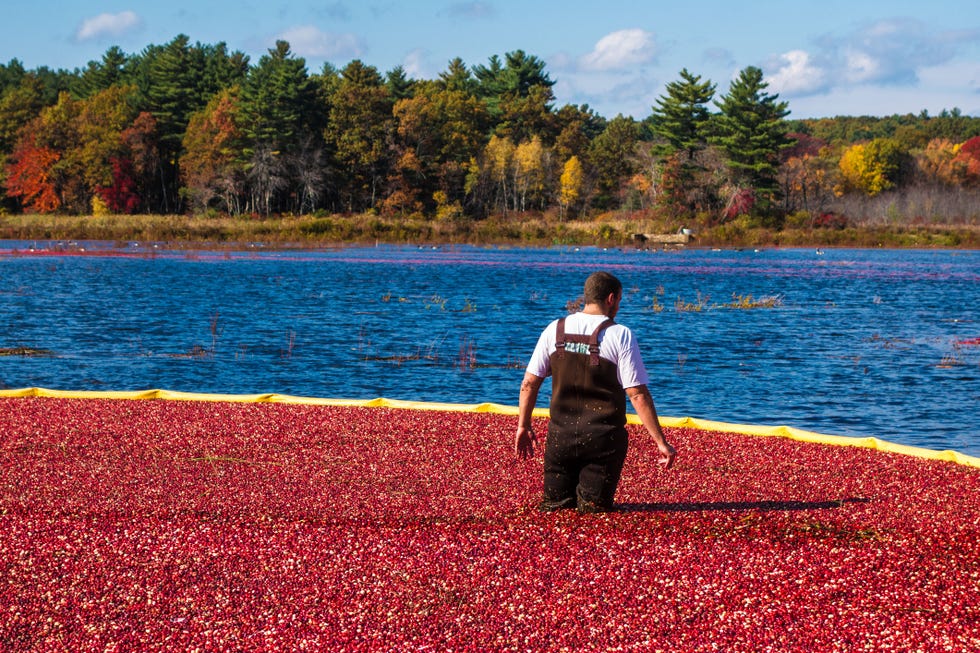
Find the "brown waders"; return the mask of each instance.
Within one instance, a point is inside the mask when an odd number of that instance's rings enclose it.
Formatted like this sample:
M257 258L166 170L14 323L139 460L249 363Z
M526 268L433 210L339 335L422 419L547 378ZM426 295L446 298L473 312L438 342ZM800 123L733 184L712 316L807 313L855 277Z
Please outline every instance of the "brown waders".
M547 511L575 507L581 512L602 512L612 509L614 496L625 460L628 444L625 392L618 380L616 364L599 357L599 334L615 322L608 318L589 335L565 334L563 318L558 321L556 337L556 351L551 355L552 389L549 426L544 456L544 499L540 508Z

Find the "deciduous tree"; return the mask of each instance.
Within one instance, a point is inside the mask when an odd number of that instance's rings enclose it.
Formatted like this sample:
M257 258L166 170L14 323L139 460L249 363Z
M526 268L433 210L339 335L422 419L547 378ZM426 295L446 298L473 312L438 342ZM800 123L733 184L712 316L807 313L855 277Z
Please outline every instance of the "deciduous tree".
M339 85L331 97L328 123L324 136L336 159L338 166L338 178L345 208L350 211L362 211L374 207L379 199L382 186L388 175L389 141L394 128L393 105L382 78L377 69L355 59L343 69Z
M791 133L788 138L795 143L781 153L782 165L778 168L784 212L803 210L812 212L822 209L824 202L830 194L832 176L829 171L830 165L825 154L827 143L803 133Z
M412 165L395 165L396 175L410 174L421 198L432 198L437 190L443 192L447 203L463 202L465 194L465 179L468 163L479 155L485 142L488 119L485 105L473 95L461 90L452 90L434 82L418 83L414 97L398 101L393 111L397 126L395 142L395 156L398 161L411 161ZM395 184L403 188L408 180L400 179ZM413 158L405 159L406 152L412 152Z
M25 127L10 156L6 166L6 195L16 199L28 210L43 213L55 212L62 205L52 172L54 166L60 158L60 153L51 147L40 145L37 132L41 121L39 117Z
M559 198L560 214L562 218L573 210L581 198L584 184L584 171L578 156L571 156L564 165L560 180Z
M243 209L242 202L245 161L243 137L239 127L238 108L238 87L233 87L219 94L202 110L192 115L182 143L184 152L181 163L183 191L194 207L201 209L212 206L214 200L220 199L221 204L217 207L236 214Z
M529 204L542 209L545 203L545 192L549 176L550 160L550 151L543 144L539 136L535 136L531 140L520 143L515 149L512 163L513 177L512 187L514 191L514 208L522 212L527 210Z
M966 141L957 148L956 154L952 162L956 176L962 185L970 187L980 185L980 136L976 136Z
M856 144L845 150L840 159L839 166L842 181L841 192L858 191L872 197L894 186L900 170L902 151L896 142L891 139L875 139L867 143Z
M606 209L613 205L625 181L632 177L635 172L634 150L638 141L639 131L636 122L631 118L619 115L608 123L605 130L591 142L588 154L588 163L594 175L594 184L596 195L592 202L597 208Z
M40 80L34 74L24 74L18 83L4 90L0 96L0 155L10 152L17 138L17 132L25 125L37 116L43 107L43 86Z

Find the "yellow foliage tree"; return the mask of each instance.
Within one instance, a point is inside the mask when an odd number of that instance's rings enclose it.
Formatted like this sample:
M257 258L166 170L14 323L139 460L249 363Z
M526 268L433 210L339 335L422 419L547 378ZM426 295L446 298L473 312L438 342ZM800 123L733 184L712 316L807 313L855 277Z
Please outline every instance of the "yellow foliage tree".
M584 173L582 165L577 156L572 156L566 162L563 167L563 171L560 177L559 202L560 206L560 216L563 217L568 210L578 202L581 196L584 182Z
M508 209L510 191L508 182L516 148L510 138L493 135L485 148L484 164L485 170L492 183L495 197L494 205L502 206L504 212Z
M547 152L539 136L534 136L531 141L524 141L515 148L513 160L513 186L515 193L515 203L521 212L526 210L529 199L532 203L543 199L543 193L545 189Z
M901 151L897 143L889 139L875 139L869 142L853 145L842 154L839 164L842 181L841 192L854 191L862 192L873 197L894 186L899 167Z

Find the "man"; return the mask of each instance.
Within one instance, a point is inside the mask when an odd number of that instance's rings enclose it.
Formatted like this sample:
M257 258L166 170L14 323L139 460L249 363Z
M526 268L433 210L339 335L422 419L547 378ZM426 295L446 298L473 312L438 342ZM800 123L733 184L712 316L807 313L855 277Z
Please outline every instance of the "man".
M606 272L596 272L587 278L584 289L584 309L552 323L540 335L520 388L518 425L515 438L515 450L522 459L533 455L538 441L532 429L531 418L543 380L549 375L553 377L549 424L544 456L544 495L541 509L545 511L573 508L585 513L610 511L628 448L625 395L629 398L643 424L655 442L661 457L659 463L667 469L672 467L677 453L666 439L659 423L652 397L647 387L648 376L631 329L613 322L622 300L622 285L616 277Z

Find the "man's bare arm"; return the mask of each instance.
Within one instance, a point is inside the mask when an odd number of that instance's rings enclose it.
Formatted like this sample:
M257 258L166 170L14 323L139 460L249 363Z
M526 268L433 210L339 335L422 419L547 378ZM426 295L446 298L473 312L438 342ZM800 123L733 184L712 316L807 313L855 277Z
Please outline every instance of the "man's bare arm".
M660 463L667 469L671 468L676 457L676 451L667 441L660 424L653 399L646 385L639 385L625 390L636 412L644 426L653 438L661 455Z
M528 372L525 375L520 387L518 424L515 436L515 452L522 458L526 458L534 454L537 443L537 439L532 427L532 416L536 403L539 391L544 379Z

